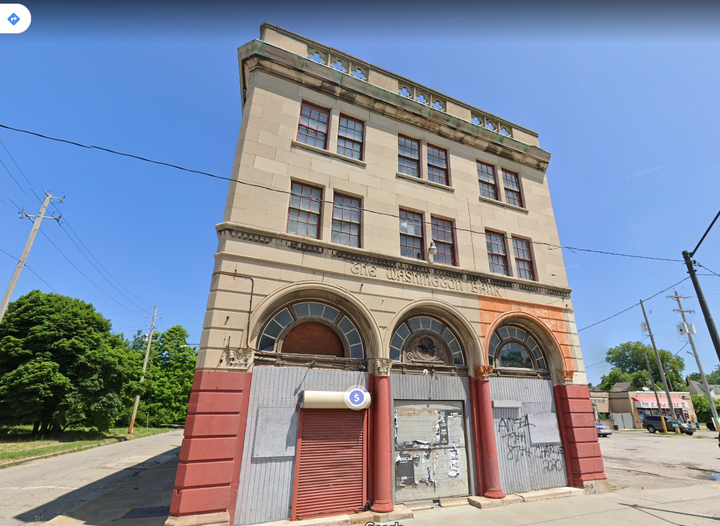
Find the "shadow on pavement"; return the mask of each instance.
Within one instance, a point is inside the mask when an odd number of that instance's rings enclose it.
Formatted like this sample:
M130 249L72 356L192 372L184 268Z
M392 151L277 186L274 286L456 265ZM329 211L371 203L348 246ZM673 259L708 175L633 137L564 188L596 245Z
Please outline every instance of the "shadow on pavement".
M70 516L88 525L108 524L129 515L127 521L123 520L121 524L132 524L139 523L137 518L158 516L158 508L169 508L180 451L179 446L166 452L121 470L68 493L49 502L14 517L18 520L33 524L50 520L61 515ZM168 513L164 513L160 524L164 524ZM65 524L57 519L52 524ZM145 508L154 508L143 514ZM73 520L66 524L75 524Z
M678 526L685 526L689 522L673 522L660 516L657 513L662 513L681 515L685 517L691 517L716 521L720 521L720 518L707 515L701 515L684 512L658 508L654 508L637 504L618 503L621 505L629 507L647 514L657 520L666 523Z

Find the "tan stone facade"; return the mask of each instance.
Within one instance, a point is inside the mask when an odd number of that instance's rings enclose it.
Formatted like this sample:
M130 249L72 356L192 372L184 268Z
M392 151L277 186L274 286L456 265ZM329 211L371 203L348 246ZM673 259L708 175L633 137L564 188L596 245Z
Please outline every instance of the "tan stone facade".
M517 386L545 393L545 417L529 415L538 422L550 422L545 445L545 471L559 470L545 485L593 485L604 478L582 359L547 179L550 154L540 148L536 133L326 46L268 24L261 27L261 38L239 48L243 117L224 219L217 227L219 242L198 361L198 392L184 446L205 437L234 440L234 454L188 459L183 476L178 475L172 513L177 516L227 511L230 524L248 524L288 518L286 508L270 513L250 510L256 477L261 475L258 433L267 433L261 411L282 420L280 406L293 400L271 400L269 382L292 382L294 372L328 370L313 388L298 382L298 388L326 389L358 372L374 401L367 416L373 430L364 494L375 510L386 512L403 499L420 497L424 490L410 463L397 461L410 446L398 442L398 425L426 395L421 382L439 382L436 414L451 415L468 436L465 452L447 468L447 487L465 487L461 493L497 497L517 486L510 467L498 464L498 451L515 451L500 429L508 417L532 400L508 398ZM234 460L233 474L217 478L212 492L199 481L211 462ZM207 427L218 412L243 421L242 428L227 435L211 433ZM526 360L522 367L499 361L501 346L492 339L523 340L513 359ZM231 388L237 407L207 386L220 385L234 373L242 374L242 389ZM488 232L504 243L505 261L489 258ZM480 169L495 175L489 196L481 194ZM339 198L355 204L353 219L343 216ZM303 518L303 502L292 496L292 518ZM314 352L282 352L285 339ZM297 454L286 468L302 463L299 424ZM326 351L311 338L333 338ZM388 442L392 417L395 421L395 446ZM402 162L416 163L417 177L404 168ZM279 446L272 459L292 457ZM354 240L340 235L343 228L353 228ZM443 253L447 263L434 261L433 250ZM276 501L290 494L278 484ZM406 251L422 258L402 256L403 247L418 242ZM198 504L210 494L214 500L211 507ZM301 335L291 332L306 322Z

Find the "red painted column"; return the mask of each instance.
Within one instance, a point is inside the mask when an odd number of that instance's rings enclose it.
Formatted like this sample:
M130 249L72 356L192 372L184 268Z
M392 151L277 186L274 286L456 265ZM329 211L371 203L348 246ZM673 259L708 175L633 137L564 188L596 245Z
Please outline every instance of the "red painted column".
M392 412L392 406L389 371L393 360L385 359L374 359L374 387L373 402L375 419L374 426L373 448L372 453L374 461L374 468L373 472L374 478L374 500L371 507L373 511L383 513L393 511L392 492L392 436L391 432Z
M476 476L476 495L482 495L484 487L481 447L481 440L479 422L478 401L476 380L470 375L469 380L470 393L471 413L471 418L473 442L473 450L474 464Z
M493 368L489 366L475 366L477 403L479 412L480 441L482 460L484 484L484 491L483 496L490 498L501 498L506 497L501 487L499 467L490 393L488 376Z

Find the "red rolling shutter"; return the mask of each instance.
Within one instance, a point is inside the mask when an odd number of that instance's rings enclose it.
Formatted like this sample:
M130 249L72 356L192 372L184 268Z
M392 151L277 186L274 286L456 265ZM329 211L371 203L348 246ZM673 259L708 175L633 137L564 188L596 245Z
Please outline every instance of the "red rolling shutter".
M364 509L367 494L365 485L366 473L366 411L338 410L302 410L300 421L296 459L294 493L292 515L293 520L319 516L358 512Z

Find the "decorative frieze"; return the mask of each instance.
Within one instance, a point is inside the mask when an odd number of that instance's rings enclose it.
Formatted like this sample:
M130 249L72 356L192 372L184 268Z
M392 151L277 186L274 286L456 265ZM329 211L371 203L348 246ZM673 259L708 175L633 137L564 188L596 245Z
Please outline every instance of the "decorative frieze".
M485 380L489 377L493 370L493 366L485 365L483 366L475 366L474 371L476 380Z
M228 357L227 361L228 367L245 371L248 371L252 366L254 359L254 349L228 349Z
M368 368L370 373L376 376L389 376L393 363L392 359L377 358L373 358L368 360Z

